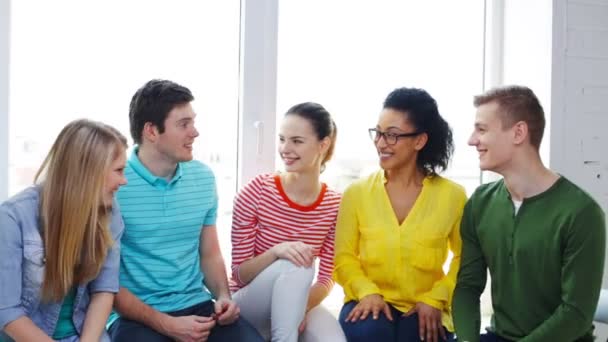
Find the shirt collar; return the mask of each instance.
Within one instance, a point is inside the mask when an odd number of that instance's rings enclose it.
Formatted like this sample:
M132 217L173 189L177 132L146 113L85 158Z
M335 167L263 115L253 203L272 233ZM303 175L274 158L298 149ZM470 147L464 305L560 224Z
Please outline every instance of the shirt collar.
M181 163L178 163L176 169L175 174L172 179L168 182L163 178L155 175L148 170L139 159L137 154L139 150L139 146L135 146L130 156L129 160L129 164L133 169L136 173L149 183L153 185L160 184L173 184L178 181L182 177L183 173Z
M384 170L380 170L380 178L381 184L386 185L387 181L388 181L386 177L386 171ZM428 184L431 180L432 177L428 176L425 176L423 179L423 186Z

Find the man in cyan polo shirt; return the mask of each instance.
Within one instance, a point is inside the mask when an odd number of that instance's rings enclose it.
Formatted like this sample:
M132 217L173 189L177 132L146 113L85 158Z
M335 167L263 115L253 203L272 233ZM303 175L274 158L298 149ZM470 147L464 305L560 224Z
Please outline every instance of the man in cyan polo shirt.
M164 80L151 80L137 91L131 101L129 114L131 135L137 145L129 159L125 171L129 186L121 189L117 196L125 224L125 231L122 241L120 281L121 288L115 299L114 306L115 312L110 319L110 331L113 341L262 341L256 330L239 317L239 309L231 299L224 262L220 250L215 226L218 202L214 174L206 165L192 159L192 144L199 134L194 125L196 115L190 103L194 98L188 89L173 82Z

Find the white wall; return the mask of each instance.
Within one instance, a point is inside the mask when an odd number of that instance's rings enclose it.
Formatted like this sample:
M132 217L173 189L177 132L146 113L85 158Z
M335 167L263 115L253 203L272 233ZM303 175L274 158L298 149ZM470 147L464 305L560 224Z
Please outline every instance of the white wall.
M551 60L552 46L551 42L552 32L552 0L504 0L504 26L503 84L515 84L528 86L534 91L544 108L546 115L547 126L540 151L543 161L548 165L550 161L550 155L551 95Z
M554 0L552 91L552 112L551 167L564 175L588 191L602 206L608 214L608 31L608 0ZM608 260L604 272L604 288L608 287Z
M556 158L553 166L589 191L608 212L608 153L605 149L608 144L608 0L556 0L556 8L560 9L558 20L554 26L556 47L553 52L555 63L553 71L553 83L555 90L552 96L557 106L553 116L561 122L554 132L561 139L554 139L555 147L552 151L552 157Z

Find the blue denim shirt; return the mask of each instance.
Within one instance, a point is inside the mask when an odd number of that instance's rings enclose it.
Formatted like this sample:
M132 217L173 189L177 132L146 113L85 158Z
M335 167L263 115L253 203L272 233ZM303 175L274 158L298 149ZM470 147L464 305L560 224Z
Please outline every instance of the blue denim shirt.
M39 209L40 187L31 187L0 204L0 329L4 329L7 324L23 316L27 316L50 337L54 332L62 302L41 303L40 292L45 264L42 238L39 229ZM124 225L116 201L113 206L110 226L114 243L97 278L78 287L74 303L73 322L79 334L81 334L91 295L98 292L108 292L117 293L119 289L119 271L120 239L124 230ZM111 341L105 331L100 341ZM0 331L0 340L7 337ZM79 340L76 336L65 340Z

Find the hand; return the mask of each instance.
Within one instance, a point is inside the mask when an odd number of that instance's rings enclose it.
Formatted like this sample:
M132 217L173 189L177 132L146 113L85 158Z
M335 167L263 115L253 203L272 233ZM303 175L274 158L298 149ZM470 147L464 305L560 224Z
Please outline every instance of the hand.
M191 315L192 316L184 316L178 317L168 316L167 325L167 334L175 340L182 342L193 342L206 341L209 335L211 330L215 325L215 320L211 317L207 317Z
M383 297L378 294L373 294L365 296L359 302L351 311L348 315L345 320L347 322L354 322L366 319L371 312L374 320L378 319L380 312L384 312L385 316L391 321L393 320L391 309L387 303L383 299Z
M405 316L409 316L416 312L418 313L419 327L419 335L421 339L430 342L435 342L439 341L439 337L440 335L443 341L447 340L445 332L442 323L442 315L441 310L435 308L427 304L420 302L418 302L414 308L403 315Z
M218 325L228 325L233 323L239 318L240 310L234 301L230 299L226 298L219 298L214 302L215 309L215 313Z
M303 319L298 328L298 333L301 334L303 333L306 328L307 322L308 314L306 313Z
M311 246L299 241L294 241L292 242L284 242L274 246L272 249L273 254L279 259L285 259L290 261L297 266L304 267L310 267L313 265L314 257L313 250L312 246Z

